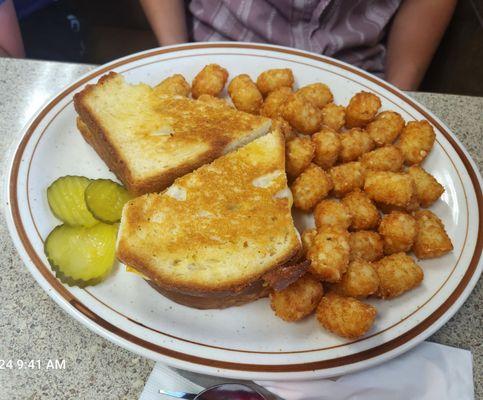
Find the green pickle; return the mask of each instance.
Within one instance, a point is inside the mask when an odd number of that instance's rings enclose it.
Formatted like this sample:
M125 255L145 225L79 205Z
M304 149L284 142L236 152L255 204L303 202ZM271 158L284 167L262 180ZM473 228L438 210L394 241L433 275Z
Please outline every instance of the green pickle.
M54 215L59 219L69 225L74 226L91 227L95 225L99 222L88 209L85 200L85 190L92 181L86 177L76 176L64 176L53 182L47 189L47 197L49 205Z
M120 221L123 207L125 203L129 201L132 197L124 187L113 181L106 179L98 179L91 182L87 187L85 191L85 200L88 210L99 220L106 223L114 223Z
M63 282L71 286L83 287L99 283L108 276L113 267L115 259L115 248L118 225L99 223L91 227L86 227L63 225L57 226L48 236L45 242L45 252L49 262L57 277Z

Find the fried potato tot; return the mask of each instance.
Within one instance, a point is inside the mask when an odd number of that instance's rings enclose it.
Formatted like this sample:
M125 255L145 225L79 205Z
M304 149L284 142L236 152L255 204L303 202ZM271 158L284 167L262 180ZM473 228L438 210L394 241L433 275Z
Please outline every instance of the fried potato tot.
M391 145L385 146L369 152L362 155L361 160L362 165L366 170L383 171L389 171L396 172L401 171L404 163L404 158L401 152L398 147Z
M414 214L417 224L417 234L413 246L413 250L417 258L422 259L434 258L439 257L453 250L453 246L451 240L445 230L444 224L442 222L434 213L428 210L420 210Z
M307 254L308 250L312 245L313 244L313 240L317 233L317 230L314 228L310 229L308 229L303 232L301 236L302 246L303 246L304 254Z
M348 193L356 189L361 188L364 184L365 173L361 163L359 162L351 162L332 167L329 171L334 186L333 190L336 197L342 197Z
M350 261L360 261L373 262L383 257L383 240L377 232L361 230L350 233Z
M318 229L321 228L330 226L335 227L342 229L348 229L352 222L352 218L348 208L342 203L337 200L333 199L326 199L317 204L314 211L314 216L315 224Z
M411 205L417 198L415 184L411 176L407 174L387 171L367 171L364 186L364 190L371 199L379 203L387 205L405 208Z
M293 94L291 87L282 87L269 93L265 99L260 109L260 115L272 118L276 118L281 116L282 110L283 105L290 99Z
M176 95L186 97L190 95L191 88L189 84L181 74L175 74L165 79L153 88L155 94L159 96L162 95L174 96Z
M233 103L238 110L253 114L258 114L260 108L263 102L263 98L262 95L255 84L247 74L241 74L232 79L228 87L228 92Z
M416 190L417 196L419 203L422 207L428 207L436 201L444 192L444 187L430 174L422 168L418 166L412 166L407 170L408 174L412 177L415 183Z
M357 189L344 196L341 201L347 208L352 218L352 222L350 228L353 230L366 230L375 228L379 225L380 219L379 211L369 197L359 189Z
M291 322L297 321L311 314L315 310L323 295L323 285L308 273L307 273L283 290L277 291L272 291L269 296L270 304L272 309L278 317L286 321Z
M305 211L309 211L324 198L325 198L332 188L332 181L329 175L323 170L312 162L296 179L291 188L295 207Z
M311 102L316 108L321 108L333 101L333 96L328 86L322 83L314 83L305 86L296 91L296 95L301 96L307 101Z
M264 96L268 95L271 92L282 87L292 88L294 83L294 78L293 73L291 69L285 68L287 69L273 69L267 70L263 72L258 76L256 84L259 90L262 94Z
M295 132L289 123L281 117L277 117L272 119L272 131L277 130L278 130L284 135L285 139L286 143L287 142L295 138L296 138L296 136Z
M311 263L309 270L315 277L323 281L332 282L338 282L346 271L349 263L350 243L350 236L347 230L333 227L325 227L318 230L307 253L307 258Z
M230 103L229 103L225 100L221 98L212 96L207 94L203 94L199 96L197 100L200 101L211 104L212 105L220 107L226 107L233 108Z
M340 336L351 339L356 339L369 331L373 324L377 313L376 308L371 305L362 302L352 297L344 297L334 293L329 293L323 297L316 311L316 316L318 321L324 328L333 333Z
M312 134L316 132L320 129L322 121L322 112L310 102L300 96L294 95L285 103L282 109L282 117L287 120L294 129L304 134Z
M379 277L374 267L370 262L362 261L354 261L349 264L347 271L343 276L339 283L331 284L330 290L340 295L358 298L365 298L377 292L379 285Z
M339 131L345 124L345 107L333 103L329 103L322 108L322 123L325 127Z
M383 239L384 245L384 254L389 255L395 253L411 251L417 232L417 226L415 218L411 215L404 212L394 211L389 214L384 216L381 221L378 231Z
M216 97L218 97L223 90L224 87L228 78L228 74L227 70L217 64L209 64L204 67L194 78L192 84L192 96L196 99L203 94L207 94Z
M379 288L376 295L384 299L388 299L396 297L413 288L421 284L424 276L423 270L416 264L412 257L402 252L400 252L385 257L373 264L380 279Z
M367 131L377 146L384 146L392 144L400 134L405 124L404 119L397 113L393 111L385 111L380 113L376 116L375 120L369 123L366 128Z
M349 130L341 133L340 136L341 146L340 159L343 163L357 160L362 155L370 151L374 148L374 142L366 131L358 128L353 128Z
M314 162L322 168L327 169L333 166L336 162L339 157L340 152L342 147L340 137L338 133L333 130L329 128L323 128L322 130L312 135L312 140L315 146L315 153Z
M286 170L289 177L294 178L301 174L310 164L314 156L315 147L310 138L311 137L304 137L300 136L294 138L286 143Z
M346 125L348 128L357 127L364 127L374 119L378 111L381 106L381 102L378 96L372 93L361 91L352 97L346 109Z
M425 159L433 147L435 140L435 133L432 126L427 121L423 120L424 121L412 121L408 122L402 131L397 144L404 156L407 165L420 164Z

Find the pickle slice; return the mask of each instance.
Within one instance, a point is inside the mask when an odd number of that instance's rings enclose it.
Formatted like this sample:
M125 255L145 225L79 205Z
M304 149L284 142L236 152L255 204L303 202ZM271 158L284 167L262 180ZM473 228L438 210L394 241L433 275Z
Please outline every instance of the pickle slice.
M65 176L59 178L50 185L47 190L47 197L49 205L54 215L62 221L72 226L80 226L89 227L93 226L99 222L87 208L84 197L85 190L92 180L85 177L77 176Z
M45 242L45 252L51 266L57 277L63 282L71 286L83 287L101 282L111 272L115 259L115 248L118 225L99 223L92 227L75 227L64 224L56 227L48 236Z
M111 223L120 222L122 211L124 204L132 198L125 188L116 182L106 179L98 179L91 182L86 189L85 194L85 201L90 212L99 220L106 223Z

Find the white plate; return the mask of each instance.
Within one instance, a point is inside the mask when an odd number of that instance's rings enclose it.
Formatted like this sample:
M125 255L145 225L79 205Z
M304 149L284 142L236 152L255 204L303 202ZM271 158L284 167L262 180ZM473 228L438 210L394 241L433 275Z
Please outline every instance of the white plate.
M235 43L200 43L146 51L118 60L94 70L68 87L42 108L27 126L13 155L6 189L9 228L17 248L30 272L49 295L67 312L92 330L117 344L146 357L177 367L202 373L238 378L257 379L307 379L347 373L379 363L400 354L426 338L444 324L462 304L474 286L481 272L482 224L481 179L469 155L449 129L423 107L383 81L341 62L314 54L275 46ZM380 311L374 327L364 338L351 342L332 335L319 328L314 317L299 323L286 323L275 317L265 299L239 307L222 310L199 311L176 304L160 295L140 278L129 273L121 266L102 284L84 289L64 286L53 276L43 251L43 240L58 222L49 211L45 190L53 180L64 175L82 175L93 178L114 178L106 166L76 130L72 95L110 70L123 73L128 81L154 84L174 73L182 73L189 81L205 64L218 63L227 68L231 76L246 72L254 78L265 69L287 67L292 69L299 86L318 81L326 82L333 91L337 103L346 104L352 95L362 89L378 93L384 108L398 111L406 120L428 119L437 131L437 143L424 165L446 188L444 195L432 208L443 220L454 245L454 251L441 258L420 262L426 274L422 286L392 301L370 300Z

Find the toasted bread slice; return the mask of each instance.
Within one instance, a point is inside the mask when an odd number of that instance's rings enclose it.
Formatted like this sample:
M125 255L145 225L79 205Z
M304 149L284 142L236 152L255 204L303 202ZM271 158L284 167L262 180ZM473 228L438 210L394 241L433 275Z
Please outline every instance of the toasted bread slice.
M291 216L291 195L287 185L285 172L284 139L280 132L272 132L176 180L174 184L162 193L146 194L127 203L124 208L118 237L117 256L122 262L134 268L149 278L162 292L176 301L200 308L220 308L256 299L268 291L261 279L265 274L294 260L301 252L300 240Z
M177 178L218 157L251 141L268 132L271 124L270 119L241 112L231 108L178 96L157 96L151 87L145 84L127 84L122 75L112 72L102 77L96 85L87 85L85 89L74 96L75 107L82 120L78 125L82 134L131 193L136 195L163 190Z

